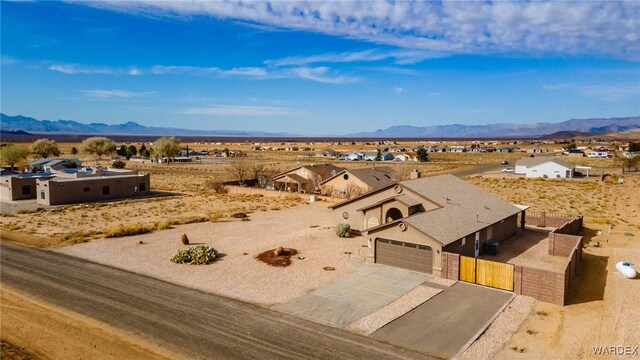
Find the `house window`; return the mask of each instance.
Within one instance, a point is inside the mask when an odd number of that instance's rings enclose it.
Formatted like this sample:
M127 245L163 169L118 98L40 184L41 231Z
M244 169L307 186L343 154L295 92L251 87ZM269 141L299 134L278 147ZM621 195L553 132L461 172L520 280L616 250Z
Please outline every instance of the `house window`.
M348 180L349 179L349 175L348 174L344 174L343 177L344 180Z
M466 237L463 237L461 240L461 244L460 246L462 247L466 245Z
M85 192L89 192L90 190L90 188L88 187L84 187L83 190Z
M31 194L31 186L29 185L23 185L22 188L22 195L27 195Z
M140 183L138 187L138 190L141 191L146 191L146 184L144 183Z
M103 186L102 189L102 194L105 195L109 195L110 193L110 187L108 186Z
M43 192L41 192L41 199L45 199L45 193Z

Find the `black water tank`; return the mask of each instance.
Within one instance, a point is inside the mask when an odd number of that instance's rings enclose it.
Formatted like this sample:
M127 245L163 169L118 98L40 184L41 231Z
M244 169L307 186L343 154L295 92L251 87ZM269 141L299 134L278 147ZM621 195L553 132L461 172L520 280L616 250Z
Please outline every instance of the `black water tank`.
M490 242L489 241L486 245L486 250L487 254L492 255L498 255L499 249L499 243L494 241Z

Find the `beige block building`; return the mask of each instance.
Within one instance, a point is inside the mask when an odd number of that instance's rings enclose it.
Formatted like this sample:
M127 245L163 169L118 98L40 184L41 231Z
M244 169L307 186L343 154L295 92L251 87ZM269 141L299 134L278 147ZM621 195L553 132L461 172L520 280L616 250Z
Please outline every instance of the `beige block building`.
M38 179L36 183L37 199L37 203L45 206L89 202L136 197L150 194L150 174L142 174L130 173L121 175L103 175L72 178L59 177L48 179Z

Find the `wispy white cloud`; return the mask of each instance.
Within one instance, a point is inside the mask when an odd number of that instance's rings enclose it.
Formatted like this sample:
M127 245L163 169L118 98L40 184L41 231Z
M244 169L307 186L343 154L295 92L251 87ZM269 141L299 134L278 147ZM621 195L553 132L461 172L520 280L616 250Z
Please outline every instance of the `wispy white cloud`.
M392 90L396 95L401 95L406 92L406 89L402 87L393 87Z
M336 53L329 53L307 56L295 56L272 60L265 61L265 64L275 66L289 66L294 65L301 66L320 63L343 63L366 62L377 62L391 59L397 64L412 64L429 59L445 56L442 54L429 51L413 50L392 50L370 49L360 51Z
M297 68L293 68L287 73L291 73L298 77L322 83L333 84L343 84L357 82L361 80L359 77L344 75L334 71L327 67L301 67Z
M328 84L344 84L359 81L358 77L347 75L327 67L242 67L226 69L215 67L207 67L172 65L154 65L146 68L140 67L119 68L102 66L92 66L77 64L54 64L47 67L51 70L70 75L85 74L100 74L128 76L163 75L182 75L228 77L235 77L249 79L258 79L298 78Z
M118 71L112 68L108 67L101 67L89 66L77 64L53 64L48 67L48 69L54 71L66 74L73 74L71 75L80 74L107 74L112 75L117 73Z
M617 101L635 97L640 99L640 86L636 83L612 83L608 84L570 83L558 83L554 84L548 84L543 86L543 90L556 91L568 91L580 94L585 97L598 99L605 101Z
M119 99L126 99L149 96L155 94L155 91L139 92L134 92L122 90L114 89L109 90L101 89L96 89L92 90L84 90L80 92L87 98L98 100Z
M284 107L262 106L221 105L214 105L207 107L193 107L184 109L178 112L187 115L225 116L248 116L252 117L269 116L291 116L299 113L295 109Z
M304 30L400 47L406 49L426 50L437 53L476 54L514 52L533 54L551 53L572 55L579 54L594 54L636 60L640 60L640 7L637 1L496 1L492 2L426 1L413 2L395 1L228 1L221 2L136 0L138 1L80 2L86 5L158 18L167 17L188 19L194 16L208 16L221 19L230 19L268 28Z

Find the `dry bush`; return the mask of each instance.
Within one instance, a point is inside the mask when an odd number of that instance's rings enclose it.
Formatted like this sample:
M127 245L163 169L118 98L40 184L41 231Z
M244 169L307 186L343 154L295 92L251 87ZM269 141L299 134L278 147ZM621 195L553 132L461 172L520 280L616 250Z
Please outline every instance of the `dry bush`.
M73 231L75 232L66 233L60 237L61 242L65 244L79 244L84 243L97 236L100 233L93 231Z
M147 233L152 231L152 228L146 227L139 223L125 224L127 225L119 224L104 231L105 237L110 238L118 237L129 236Z
M206 189L212 190L214 192L218 194L227 194L228 190L226 186L221 181L217 181L209 179L210 180L206 180L204 184Z
M155 229L156 230L172 229L173 222L169 220L162 220L164 221L157 222L154 227Z
M216 222L223 217L224 217L225 214L226 213L220 210L209 210L205 212L210 222Z

